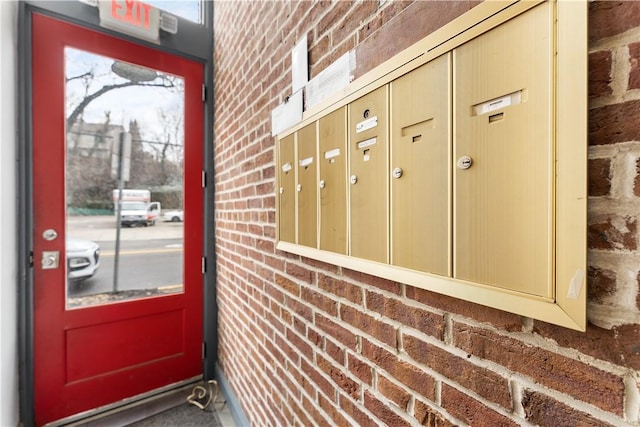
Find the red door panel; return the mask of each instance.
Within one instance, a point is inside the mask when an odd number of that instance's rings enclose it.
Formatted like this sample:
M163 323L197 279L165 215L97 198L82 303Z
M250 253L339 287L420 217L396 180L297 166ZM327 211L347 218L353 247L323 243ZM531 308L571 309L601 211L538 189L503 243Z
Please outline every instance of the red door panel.
M201 180L203 135L203 105L201 99L203 72L202 64L142 46L35 13L32 20L33 51L32 61L33 81L32 109L33 127L34 281L34 329L35 417L38 425L113 403L151 390L201 375L202 311L202 281L201 264L203 241L202 223L203 199ZM182 196L184 209L183 240L181 245L166 244L160 252L181 251L182 282L180 292L144 296L135 300L112 301L77 308L68 306L67 249L65 242L69 230L65 167L67 151L65 116L65 49L69 47L139 65L178 77L184 82L184 139ZM59 268L43 269L46 252L60 253ZM100 270L113 255L102 243ZM47 230L55 230L58 236L51 240L44 239ZM140 250L131 250L122 255L134 258Z

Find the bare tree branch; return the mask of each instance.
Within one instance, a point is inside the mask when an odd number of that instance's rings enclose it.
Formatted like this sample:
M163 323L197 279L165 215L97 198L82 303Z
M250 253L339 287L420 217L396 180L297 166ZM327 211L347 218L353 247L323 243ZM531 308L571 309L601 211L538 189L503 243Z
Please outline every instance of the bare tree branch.
M173 82L165 80L161 83L142 83L129 81L124 83L104 86L92 94L87 95L73 111L67 119L67 129L71 129L71 127L76 121L90 102L107 92L116 89L133 86L159 87L170 88L174 87Z

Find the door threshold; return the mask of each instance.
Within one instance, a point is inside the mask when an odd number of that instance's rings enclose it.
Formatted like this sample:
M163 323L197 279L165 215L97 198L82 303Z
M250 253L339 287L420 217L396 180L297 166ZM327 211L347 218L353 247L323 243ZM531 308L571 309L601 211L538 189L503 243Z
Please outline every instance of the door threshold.
M45 427L98 427L125 426L152 416L164 411L185 403L190 395L195 385L202 382L202 376L193 378L158 389L108 405L68 417L45 425Z

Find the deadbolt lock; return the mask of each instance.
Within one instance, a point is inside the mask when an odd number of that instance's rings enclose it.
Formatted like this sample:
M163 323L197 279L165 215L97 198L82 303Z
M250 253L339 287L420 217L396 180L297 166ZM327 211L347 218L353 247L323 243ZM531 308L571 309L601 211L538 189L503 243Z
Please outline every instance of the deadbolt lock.
M323 189L325 188L326 184L324 180L320 180L319 185L320 188Z
M43 251L42 256L41 264L43 269L57 269L59 266L59 251Z
M352 184L356 184L358 180L357 176L355 175L351 175L350 179L350 183Z
M392 176L397 179L401 178L403 175L403 169L398 167L396 168L394 168L392 172Z

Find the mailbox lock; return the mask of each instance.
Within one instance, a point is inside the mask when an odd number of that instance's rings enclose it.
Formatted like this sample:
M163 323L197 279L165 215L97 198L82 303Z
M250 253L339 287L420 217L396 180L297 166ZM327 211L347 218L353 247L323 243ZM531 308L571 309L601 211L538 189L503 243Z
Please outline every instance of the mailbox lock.
M355 175L351 175L350 179L350 183L352 184L356 184L358 180L357 176Z
M462 170L464 170L469 169L472 165L473 162L470 156L463 156L458 159L457 163L457 167Z
M285 193L284 192L284 187L280 187L279 192L281 194Z
M401 178L403 175L403 169L398 167L392 170L392 176L397 179Z
M299 184L297 186L297 191L300 192L301 192L302 188L302 186L303 185Z
M325 188L326 184L324 180L320 180L319 185L320 188L323 189Z

